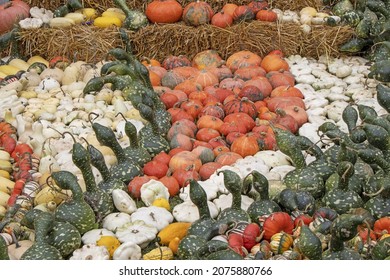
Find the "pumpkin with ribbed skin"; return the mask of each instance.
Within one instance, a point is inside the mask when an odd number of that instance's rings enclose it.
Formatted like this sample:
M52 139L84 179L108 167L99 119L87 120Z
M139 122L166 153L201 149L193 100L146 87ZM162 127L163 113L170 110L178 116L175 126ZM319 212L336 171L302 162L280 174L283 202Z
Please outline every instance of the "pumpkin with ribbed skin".
M258 55L252 52L247 50L243 50L243 51L236 52L227 58L226 62L226 66L230 68L233 72L240 68L242 68L252 66L260 66L262 62L262 58Z
M183 14L182 18L185 23L192 26L198 26L204 24L210 23L211 19L214 14L214 13L210 5L206 2L197 0L197 1L189 3L189 4L184 7Z
M222 11L227 14L233 17L234 11L238 6L237 4L231 3L227 3L222 7Z
M181 5L175 0L154 0L146 6L145 14L149 20L153 23L174 23L179 21L182 17L183 9Z
M267 1L265 0L252 0L252 1L248 3L248 7L250 7L256 15L260 10L264 10L268 8L269 6Z
M193 81L200 84L203 88L210 86L217 85L219 82L219 80L217 76L211 72L205 69L204 69L195 74L191 80Z
M276 13L274 11L270 10L261 10L256 13L256 19L262 21L273 22L277 21L278 18Z
M254 120L257 116L257 110L253 102L248 99L247 97L242 97L244 98L237 98L230 101L225 104L224 105L225 114L227 115L232 113L236 113L243 112L247 114L253 118Z
M194 170L197 171L199 170L202 164L200 159L199 159L198 155L189 151L182 151L172 157L169 163L169 168L173 171L174 171L181 168L185 169L189 167L193 167Z
M243 157L250 156L251 156L257 153L260 149L256 138L253 134L249 133L246 134L242 136L241 136L234 140L231 146L231 151L237 153Z
M233 23L233 18L230 14L226 13L222 10L223 11L218 12L212 17L211 22L212 25L222 28L225 28L231 26Z
M289 214L288 214L284 212L275 212L268 216L264 222L263 227L264 232L264 236L263 236L265 240L270 240L273 235L280 232L284 232L291 235L294 227L294 224L292 219Z
M240 5L234 10L233 17L234 22L239 23L237 22L249 21L253 20L255 18L255 14L251 8L249 6L245 5Z
M167 57L166 57L162 63L162 65L165 69L169 70L174 68L176 67L187 66L191 66L191 62L185 55L181 55L175 56L176 55L171 55Z
M29 17L29 12L30 8L28 4L23 1L15 0L17 1L10 1L4 4L0 5L0 19L1 17L0 26L0 34L4 33L12 29L13 25L22 19Z
M267 73L271 71L277 71L282 70L282 69L287 71L289 70L289 66L287 62L279 55L275 54L269 54L264 57L263 58L260 65Z
M214 67L219 67L223 65L224 63L223 59L220 56L217 51L213 50L206 50L201 52L200 52L195 55L192 61L192 66L200 70L207 68Z

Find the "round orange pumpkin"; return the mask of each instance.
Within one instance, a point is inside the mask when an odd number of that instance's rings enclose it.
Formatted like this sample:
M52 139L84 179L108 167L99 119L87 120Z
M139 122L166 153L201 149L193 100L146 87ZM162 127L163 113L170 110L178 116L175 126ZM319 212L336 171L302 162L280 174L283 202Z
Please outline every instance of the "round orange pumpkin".
M209 86L211 86L219 84L219 80L217 76L211 72L205 69L201 70L190 79L200 84L203 88Z
M233 17L229 14L226 13L222 10L214 15L211 20L211 24L218 27L223 28L225 28L231 26L233 23Z
M226 61L226 66L230 68L233 72L240 68L242 68L252 66L260 66L262 63L262 58L258 55L252 52L247 50L242 50L244 51L239 51L235 53L228 57Z
M287 62L277 54L267 54L262 60L260 65L267 73L271 71L277 71L282 70L282 69L287 71L289 70L289 66Z
M195 55L192 61L192 66L200 70L207 68L215 67L219 67L223 65L224 63L223 59L220 56L217 51L213 50L206 50L201 52L200 52Z
M178 169L182 168L183 169L187 169L191 167L197 172L200 168L202 164L200 159L199 158L196 154L189 151L182 151L172 156L172 157L169 163L169 167L173 172Z
M274 11L270 10L259 10L256 14L256 19L262 21L273 22L277 21L278 17L276 13Z
M23 1L15 0L17 1L10 1L0 5L0 34L6 33L7 31L11 30L13 26L21 20L25 18L29 17L30 6L26 3Z
M222 11L226 14L230 15L232 18L235 10L238 6L237 4L231 3L227 3L222 7Z
M257 153L260 149L256 138L253 134L249 133L246 134L241 136L234 140L231 146L231 151L236 153L242 156L242 157L251 156Z
M145 14L149 20L153 23L173 23L177 22L181 19L183 11L182 5L175 0L154 0L148 4L145 10Z
M201 117L200 117L197 122L197 126L199 129L204 128L210 128L219 131L219 130L221 126L224 122L219 118L209 115L205 115ZM206 142L208 142L207 140Z
M211 19L214 14L214 12L211 7L207 2L197 0L196 2L192 2L185 6L183 12L182 18L185 23L192 26L198 26L204 24L210 23Z
M244 158L239 154L234 152L228 151L229 152L220 153L215 159L215 161L223 166L227 165L231 165L235 163L238 160Z

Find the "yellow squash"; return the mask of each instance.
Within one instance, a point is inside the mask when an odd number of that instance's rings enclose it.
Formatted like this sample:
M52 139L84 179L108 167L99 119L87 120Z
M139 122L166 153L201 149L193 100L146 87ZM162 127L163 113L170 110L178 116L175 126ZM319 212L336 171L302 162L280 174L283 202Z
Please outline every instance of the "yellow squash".
M146 260L172 260L173 258L173 254L172 250L169 247L163 246L162 247L156 248L147 253L143 255L143 259Z
M121 27L122 25L122 21L117 17L110 16L112 17L106 16L108 17L97 17L94 21L94 25L101 28L105 28L113 26Z
M158 237L160 238L160 243L164 245L168 245L176 236L180 239L181 239L186 236L189 226L190 228L191 223L180 222L176 222L170 224L164 228L158 233Z

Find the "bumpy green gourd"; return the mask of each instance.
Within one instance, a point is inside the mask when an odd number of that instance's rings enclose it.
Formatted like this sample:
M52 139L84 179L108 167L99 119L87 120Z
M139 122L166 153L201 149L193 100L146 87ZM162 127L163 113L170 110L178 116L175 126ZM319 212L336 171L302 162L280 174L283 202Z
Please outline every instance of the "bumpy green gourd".
M379 180L378 184L379 190L376 194L365 194L371 198L365 203L364 208L366 209L377 219L382 218L380 217L390 216L390 178L387 174L386 176L382 176Z
M35 236L35 243L29 248L23 254L20 259L23 260L59 260L63 259L61 254L59 250L58 250L47 242L47 236L50 230L53 228L54 218L51 213L43 212L34 220Z
M320 240L316 234L312 232L308 226L304 225L302 225L300 229L300 234L296 245L303 256L311 260L318 260L322 259L322 245Z
M225 250L220 250L212 253L208 255L207 260L243 260L243 257L239 254L232 250L232 249L229 248Z
M182 239L179 244L177 254L179 259L184 260L194 260L199 259L197 252L199 248L200 248L206 245L207 241L203 238L200 236L190 235L188 235Z
M125 133L128 137L129 139L129 146L124 149L124 150L126 157L132 158L136 161L142 166L151 160L152 158L148 151L144 148L139 145L138 135L137 134L137 130L133 123L130 121L126 121L125 126Z
M337 168L338 179L337 186L325 194L324 199L325 205L337 211L338 214L342 214L347 213L350 209L354 208L358 208L363 206L363 201L359 195L359 194L351 190L349 186L351 177L354 173L354 168L352 163L348 162L340 162Z
M145 14L140 11L132 10L129 8L125 0L114 0L114 4L121 9L122 9L126 16L125 20L123 23L123 27L129 29L133 31L136 31L141 28L147 25L148 24L148 20Z
M9 260L8 250L6 242L4 238L0 236L0 260Z
M292 213L301 214L305 214L312 215L315 210L315 200L313 196L309 192L305 191L294 190L287 188L280 192L278 199L279 204L288 212Z
M229 248L229 247L228 243L223 241L217 240L209 240L211 241L207 241L207 242L204 246L200 247L197 251L197 255L199 258L200 259L206 259L209 255L218 251L225 250Z
M230 170L221 170L216 175L223 174L224 178L224 185L227 190L232 194L232 203L231 207L225 209L220 212L217 219L222 221L226 221L227 223L241 221L251 221L251 219L246 211L241 208L241 200L242 180L238 174Z
M388 259L390 256L390 237L387 237L377 242L372 251L372 258L375 260L381 260Z
M268 215L272 213L281 211L280 206L275 202L269 199L269 184L267 178L256 170L254 170L246 176L243 181L243 188L247 189L252 188L259 194L259 198L256 200L248 207L247 212L250 217L252 222L259 223L259 218L263 216Z
M379 83L376 88L377 92L377 100L380 106L385 109L389 114L390 112L390 88L383 85L384 84Z
M68 222L76 227L80 234L83 234L88 231L94 229L98 227L93 209L84 201L82 190L80 186L77 181L77 177L69 171L57 171L52 173L52 177L58 187L65 190L70 190L72 193L72 199L64 202L58 206L55 212L55 218L57 221Z

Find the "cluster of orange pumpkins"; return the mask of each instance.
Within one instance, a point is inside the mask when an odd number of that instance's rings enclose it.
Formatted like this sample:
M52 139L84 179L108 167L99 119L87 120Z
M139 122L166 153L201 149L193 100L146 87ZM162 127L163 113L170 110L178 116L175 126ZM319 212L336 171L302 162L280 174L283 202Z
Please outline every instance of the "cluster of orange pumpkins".
M142 184L151 179L162 180L173 197L184 186L188 178L206 180L218 169L226 165L231 165L239 159L253 155L262 150L277 150L273 125L297 133L299 128L309 120L305 109L304 96L298 88L294 87L295 81L294 77L289 71L289 66L278 49L263 57L249 51L242 51L234 53L224 61L215 50L208 50L199 53L191 60L185 56L169 56L162 62L152 59L146 59L142 62L148 67L152 83L171 116L172 125L167 136L171 149L169 153L162 152L144 167L144 175L136 178L129 184L129 192L136 197Z
M174 23L183 20L187 25L196 26L204 24L211 24L218 27L225 28L232 25L232 24L244 21L258 20L272 22L277 21L277 14L269 9L268 1L252 1L246 5L239 5L231 3L227 3L222 7L221 11L215 12L209 3L197 0L188 4L184 7L178 2L175 0L154 0L146 6L145 14L152 23Z

